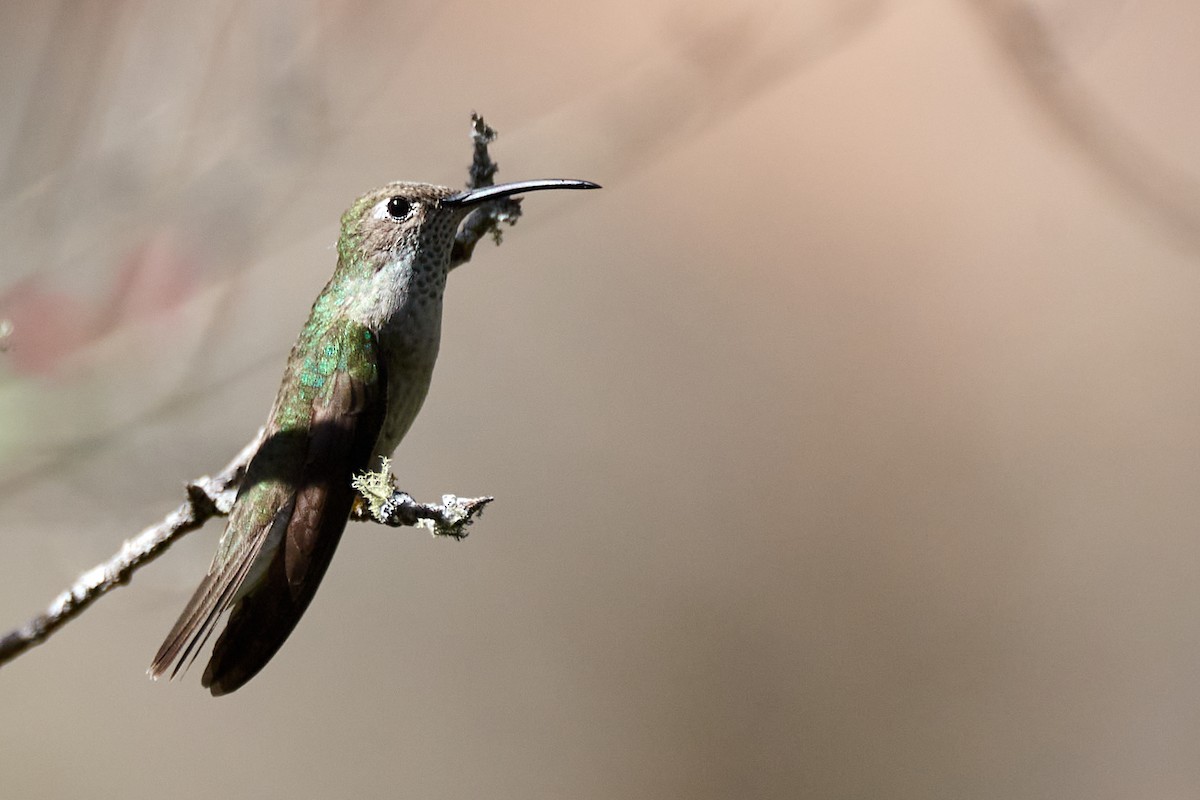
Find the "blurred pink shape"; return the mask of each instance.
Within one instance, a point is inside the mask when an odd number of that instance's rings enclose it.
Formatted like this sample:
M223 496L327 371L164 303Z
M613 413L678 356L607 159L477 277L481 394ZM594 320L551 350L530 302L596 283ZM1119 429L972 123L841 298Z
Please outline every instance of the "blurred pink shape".
M20 375L53 375L64 360L82 348L129 322L164 313L171 313L197 290L195 262L178 246L170 232L160 232L146 240L129 254L118 268L111 290L105 295L83 298L71 293L43 287L44 282L35 277L22 281L0 297L0 318L11 322L12 332L7 342L6 362Z

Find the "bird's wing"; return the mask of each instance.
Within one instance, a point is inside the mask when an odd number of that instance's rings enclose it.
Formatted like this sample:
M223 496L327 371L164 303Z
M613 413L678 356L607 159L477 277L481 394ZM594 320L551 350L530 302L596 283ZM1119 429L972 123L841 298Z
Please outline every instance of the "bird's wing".
M350 482L354 473L367 467L386 413L386 376L369 331L348 323L314 340L297 343L316 357L291 360L289 368L303 374L285 375L285 384L302 385L312 396L289 406L283 391L276 403L266 439L252 461L210 570L156 655L150 671L155 678L173 667L172 677L192 661L225 610L233 608L223 633L219 636L202 681L215 695L233 691L254 676L281 647L311 600L338 544L356 494Z

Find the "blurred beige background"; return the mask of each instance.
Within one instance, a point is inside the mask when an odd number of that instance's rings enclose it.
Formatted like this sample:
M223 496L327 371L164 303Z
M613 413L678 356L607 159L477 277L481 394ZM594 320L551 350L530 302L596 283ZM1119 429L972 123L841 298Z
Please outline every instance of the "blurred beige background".
M424 412L396 457L403 486L417 495L494 493L499 500L463 544L362 525L351 527L315 604L278 658L242 692L213 701L192 673L176 684L151 684L143 670L210 560L219 525L194 534L53 638L0 672L3 797L522 798L1193 798L1200 795L1200 374L1195 357L1200 331L1200 7L1189 0L957 0L682 3L93 2L0 5L0 314L15 326L0 364L0 626L15 625L181 499L181 482L220 467L263 422L292 339L333 266L337 217L358 193L393 178L461 184L469 161L468 112L479 109L499 130L500 180L558 176L597 179L603 193L530 195L522 223L451 278L439 369Z

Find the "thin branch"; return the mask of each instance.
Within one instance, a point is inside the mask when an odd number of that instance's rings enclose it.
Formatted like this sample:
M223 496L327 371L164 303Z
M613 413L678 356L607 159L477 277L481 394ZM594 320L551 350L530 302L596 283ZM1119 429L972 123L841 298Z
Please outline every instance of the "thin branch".
M187 500L160 522L147 528L134 538L126 541L114 556L79 576L75 583L53 600L47 609L0 639L0 667L43 642L60 627L80 614L96 600L118 586L129 582L134 572L155 559L186 534L201 528L210 518L229 516L248 465L262 442L265 430L261 428L254 440L247 444L221 472L214 476L204 476L186 485ZM493 497L467 498L443 495L441 504L419 503L406 493L393 488L394 478L386 473L387 490L382 492L359 488L371 507L356 509L350 518L395 527L411 526L429 528L434 535L462 540L467 534L466 528L476 520ZM385 458L384 471L389 469Z
M493 501L495 497L461 498L454 495L443 495L441 504L419 503L407 493L397 490L382 506L379 516L367 515L359 509L351 519L372 520L391 527L415 526L427 528L436 536L446 536L460 541L468 535L466 528L480 516L485 506Z
M0 639L0 666L44 641L60 627L80 614L96 600L114 588L129 581L135 571L160 555L172 544L184 535L201 527L213 516L226 516L232 507L246 468L261 442L263 434L262 430L216 477L204 476L186 485L187 500L160 522L146 529L133 539L127 540L113 557L79 576L73 585L54 599L46 610Z

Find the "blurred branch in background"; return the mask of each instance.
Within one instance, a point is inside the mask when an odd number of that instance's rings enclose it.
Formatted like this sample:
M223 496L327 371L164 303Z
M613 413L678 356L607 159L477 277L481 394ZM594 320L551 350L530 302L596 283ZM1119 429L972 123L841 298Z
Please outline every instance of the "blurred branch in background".
M888 5L882 0L848 0L838 3L797 6L738 3L707 7L684 5L660 17L653 55L627 68L587 94L563 104L553 115L553 125L572 130L573 138L590 137L579 146L610 176L635 174L708 129L735 119L740 111L796 75L825 62L870 29Z
M248 265L260 263L271 244L267 234L289 222L271 212L307 178L330 136L319 78L303 23L281 9L218 1L194 4L58 3L0 10L11 67L0 86L8 116L0 125L0 261L3 265L0 314L14 322L10 351L0 374L0 415L23 423L0 428L0 466L6 480L34 478L126 434L130 428L210 394L276 357L242 349L250 358L242 361L220 347L237 329L227 323L239 307L236 298Z
M1093 95L1083 85L1060 52L1050 31L1036 10L1024 0L967 0L966 5L980 16L1011 65L1013 74L1048 120L1126 197L1150 211L1159 223L1191 250L1200 250L1200 181L1159 157Z

